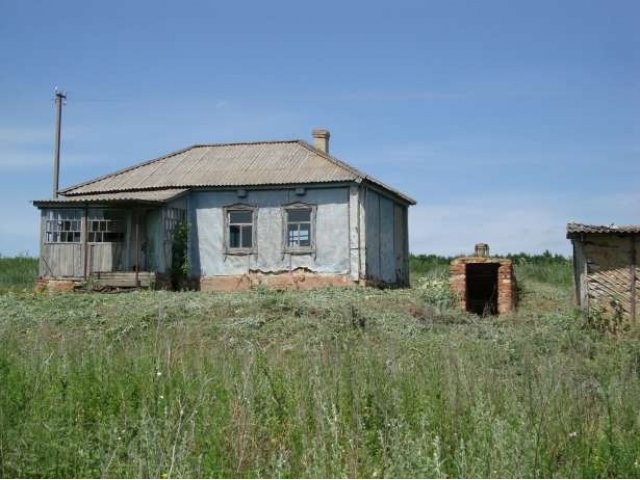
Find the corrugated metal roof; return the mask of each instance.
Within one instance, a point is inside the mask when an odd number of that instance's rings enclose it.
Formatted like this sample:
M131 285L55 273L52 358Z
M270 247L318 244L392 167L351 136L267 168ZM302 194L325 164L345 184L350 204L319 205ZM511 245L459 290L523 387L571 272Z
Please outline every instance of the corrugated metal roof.
M396 190L300 140L203 145L197 145L102 177L65 189L62 193L67 196L164 188L221 187L323 183L366 180L412 204L414 200Z
M608 226L590 225L575 223L567 223L567 238L571 238L574 236L581 234L616 234L621 235L640 234L640 225L616 225L612 224Z
M164 203L188 191L188 189L162 189L160 190L128 191L124 192L107 193L88 195L82 195L62 197L55 199L41 200L37 200L33 202L36 206L46 204L46 205L93 202L102 202L106 203L115 202L130 202L153 203Z

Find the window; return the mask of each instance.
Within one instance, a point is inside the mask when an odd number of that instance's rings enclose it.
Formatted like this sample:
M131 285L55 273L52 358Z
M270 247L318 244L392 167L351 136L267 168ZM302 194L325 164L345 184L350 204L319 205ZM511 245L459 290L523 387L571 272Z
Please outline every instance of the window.
M90 209L88 216L88 242L95 243L124 242L124 214L121 210Z
M58 210L48 210L45 214L45 243L79 243L81 238L81 221L82 215L80 210L74 209L62 209Z
M314 242L314 233L313 228L315 217L315 211L314 207L301 204L297 204L285 208L285 250L292 252L309 252L313 250Z
M180 223L186 221L186 214L185 210L177 208L166 208L164 217L165 241L171 241L176 226Z
M233 207L226 209L227 235L227 251L231 253L251 253L255 247L254 235L255 209L248 207L241 207L235 208Z

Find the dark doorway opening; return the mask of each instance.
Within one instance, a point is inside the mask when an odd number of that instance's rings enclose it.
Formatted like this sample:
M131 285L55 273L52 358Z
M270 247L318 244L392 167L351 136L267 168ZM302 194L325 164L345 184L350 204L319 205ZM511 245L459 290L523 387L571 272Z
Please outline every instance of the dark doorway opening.
M466 307L467 311L481 315L494 315L498 313L498 263L470 263L466 265Z

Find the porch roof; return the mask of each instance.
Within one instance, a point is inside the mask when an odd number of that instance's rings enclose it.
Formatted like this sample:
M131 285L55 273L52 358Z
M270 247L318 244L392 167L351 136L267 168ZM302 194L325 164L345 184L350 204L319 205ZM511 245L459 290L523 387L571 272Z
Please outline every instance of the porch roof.
M75 205L93 203L133 203L156 204L163 204L176 198L188 191L188 189L160 189L156 190L145 190L95 194L60 197L55 199L39 200L32 201L36 207L67 205L71 204Z

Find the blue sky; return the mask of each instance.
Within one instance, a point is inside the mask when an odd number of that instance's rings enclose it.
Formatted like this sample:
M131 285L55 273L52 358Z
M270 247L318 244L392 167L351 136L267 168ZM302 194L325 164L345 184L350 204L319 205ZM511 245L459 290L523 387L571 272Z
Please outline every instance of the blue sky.
M312 127L331 130L331 153L416 198L419 204L410 210L411 252L453 254L469 252L476 242L488 242L496 253L525 251L571 253L564 229L568 220L602 224L639 223L640 114L640 2L636 1L373 1L166 2L158 1L0 1L0 90L3 94L0 118L0 255L38 252L38 216L30 201L50 197L54 122L53 90L57 85L69 93L63 120L61 186L66 186L197 143L300 138L310 140Z

